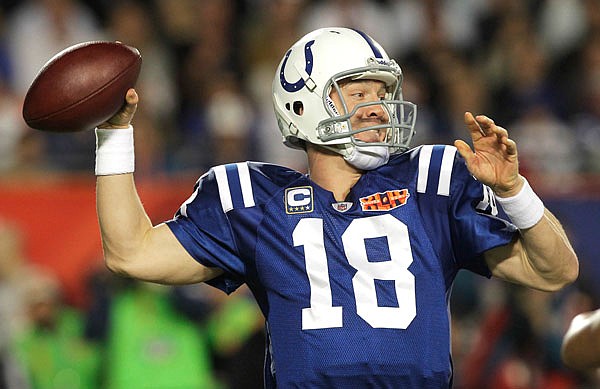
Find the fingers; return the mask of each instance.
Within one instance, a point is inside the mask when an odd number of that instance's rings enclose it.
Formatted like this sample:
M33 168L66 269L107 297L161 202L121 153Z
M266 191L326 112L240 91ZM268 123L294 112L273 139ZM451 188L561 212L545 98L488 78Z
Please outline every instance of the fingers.
M498 144L503 145L507 154L510 155L516 155L517 151L517 147L515 141L508 137L508 131L504 128L496 125L489 119L492 124L488 127L482 126L487 133L488 131L490 136L495 136Z
M497 126L493 120L485 115L478 115L474 118L484 136L496 135L496 137L501 138L503 137L508 138L508 133L503 127Z
M509 155L516 155L517 153L517 149L516 142L509 138L506 138L506 140L504 143L506 146L506 150Z
M475 116L470 112L465 112L464 119L465 123L471 132L472 135L478 134L484 137L492 134L497 132L498 126L496 126L493 120L485 115L479 115Z
M464 118L465 123L470 131L473 142L484 137L490 137L495 136L498 143L504 145L508 154L511 155L516 154L517 150L516 143L508 137L508 133L506 129L495 124L495 123L492 119L485 115L480 115L474 116L471 112L466 112Z
M470 131L473 140L486 135L481 126L474 116L471 112L465 112L464 117L464 121Z
M492 119L484 115L476 115L475 119L479 125L482 131L485 135L489 135L493 133L494 133L497 128L497 127Z

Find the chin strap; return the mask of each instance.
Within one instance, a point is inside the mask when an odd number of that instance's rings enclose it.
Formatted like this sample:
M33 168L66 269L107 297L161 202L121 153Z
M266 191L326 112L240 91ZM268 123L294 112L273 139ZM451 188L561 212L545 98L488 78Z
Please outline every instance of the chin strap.
M373 170L387 163L389 159L389 146L384 146L354 145L351 152L343 157L345 160L354 167L360 170Z

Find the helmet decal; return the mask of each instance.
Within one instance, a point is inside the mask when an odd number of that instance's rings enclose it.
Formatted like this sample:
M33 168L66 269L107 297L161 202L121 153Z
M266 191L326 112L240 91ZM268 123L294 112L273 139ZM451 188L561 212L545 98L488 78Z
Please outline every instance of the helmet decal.
M299 80L294 83L291 83L286 80L284 72L287 62L292 50L290 49L286 54L281 66L280 75L280 82L282 86L286 91L291 92L295 92L301 89L305 84L306 80L301 77ZM316 41L312 40L307 42L304 48L305 56L305 71L308 76L310 76L312 72L313 68L313 56L312 52L311 47Z

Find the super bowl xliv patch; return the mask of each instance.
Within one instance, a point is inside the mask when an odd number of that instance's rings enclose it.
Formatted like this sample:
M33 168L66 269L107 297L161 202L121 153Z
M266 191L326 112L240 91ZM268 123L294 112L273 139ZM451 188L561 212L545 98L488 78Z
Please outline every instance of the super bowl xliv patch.
M408 189L402 189L398 190L389 190L384 192L376 193L360 198L361 207L363 211L387 211L396 208L405 204L410 196Z
M301 187L287 188L285 192L285 199L286 213L289 214L310 213L314 210L313 195L313 191L312 187L308 186Z

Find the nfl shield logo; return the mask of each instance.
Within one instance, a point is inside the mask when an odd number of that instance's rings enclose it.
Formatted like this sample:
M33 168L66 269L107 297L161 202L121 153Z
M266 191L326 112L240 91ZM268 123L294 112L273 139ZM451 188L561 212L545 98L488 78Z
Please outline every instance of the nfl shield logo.
M352 207L353 203L351 202L336 202L338 203L333 203L332 206L336 211L343 213L350 209Z

